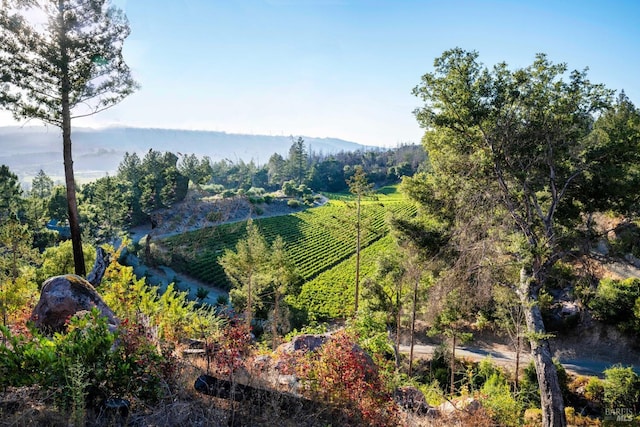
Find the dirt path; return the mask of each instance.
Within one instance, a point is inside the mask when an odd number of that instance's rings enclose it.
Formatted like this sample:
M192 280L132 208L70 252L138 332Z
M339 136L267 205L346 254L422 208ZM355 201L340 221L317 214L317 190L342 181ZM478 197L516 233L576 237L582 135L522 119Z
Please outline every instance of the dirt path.
M191 196L173 207L162 210L154 214L158 220L157 226L153 230L150 223L128 229L132 239L135 243L146 235L151 234L153 239L160 239L198 230L203 228L245 221L249 219L260 219L291 214L310 208L301 204L300 207L289 207L287 198L276 199L269 203L265 203L254 206L243 198L217 199L201 199ZM312 207L319 207L328 203L329 199L324 196L320 195ZM219 219L212 220L211 217Z

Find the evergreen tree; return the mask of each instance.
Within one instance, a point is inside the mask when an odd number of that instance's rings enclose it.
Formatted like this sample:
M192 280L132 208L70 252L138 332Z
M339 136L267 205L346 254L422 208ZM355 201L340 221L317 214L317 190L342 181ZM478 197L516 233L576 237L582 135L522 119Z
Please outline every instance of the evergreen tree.
M292 144L289 150L289 156L287 162L290 177L299 185L303 184L305 181L308 168L308 157L303 137L299 137L295 141L292 136Z
M355 294L354 315L357 315L359 302L359 295L360 291L359 287L360 283L360 260L361 238L362 231L361 210L361 203L362 197L371 194L373 186L372 184L368 183L366 176L361 166L357 166L355 173L348 181L350 192L356 196L356 261L355 284Z
M37 175L33 178L28 200L28 212L29 220L34 228L42 225L46 211L48 200L51 196L54 185L53 181L41 168Z
M139 181L140 202L141 210L147 215L156 209L168 207L184 198L188 189L188 178L184 176L178 171L177 166L178 157L174 154L169 152L163 153L153 150L149 150L140 164Z
M142 210L141 198L142 194L141 184L142 178L142 163L138 155L135 153L130 154L126 152L123 159L118 167L117 177L128 186L128 198L127 203L128 221L133 225L137 225L142 223L147 220L147 216Z
M133 92L136 87L122 54L123 42L129 34L128 22L120 10L108 4L106 0L3 0L0 10L0 82L0 105L12 112L16 119L37 119L60 128L62 132L63 153L69 220L74 253L75 273L84 276L86 272L83 256L80 226L77 205L71 142L71 119L92 115L111 107ZM47 23L41 26L29 20L33 13L47 17Z
M0 165L0 221L4 221L9 217L18 215L22 202L22 190L17 176L5 165Z
M28 296L27 281L26 277L21 277L21 267L35 263L39 257L38 252L32 248L33 238L28 226L20 223L18 219L14 217L3 220L0 226L0 314L3 326L7 326L10 313L24 306Z
M245 321L248 327L251 327L255 309L263 303L258 297L266 284L265 269L268 259L268 245L257 227L252 221L248 221L246 230L247 238L238 241L235 251L227 249L219 260L219 262L235 288L230 293L232 302L239 308L243 308Z
M33 178L31 188L30 195L44 200L51 196L54 185L53 181L41 168L37 175Z
M204 184L212 178L212 172L211 161L209 157L205 156L200 161L194 153L189 155L183 155L180 159L178 165L178 171L196 185L200 185Z
M128 186L116 177L106 176L83 186L81 191L80 206L80 210L83 217L88 225L89 232L96 240L96 242L101 243L109 242L120 234L127 222L128 214L127 204L129 199L128 191Z
M270 158L267 165L268 175L268 181L270 186L280 188L285 179L286 174L285 169L286 162L282 156L278 153L274 153Z
M541 289L545 286L555 263L569 252L574 225L580 218L580 192L575 190L579 181L594 165L591 154L596 147L590 137L595 115L610 104L611 91L588 81L585 71L573 71L565 82L566 65L552 63L540 53L532 65L511 71L504 62L488 70L477 61L478 54L457 48L447 51L435 61L435 71L424 75L414 92L426 104L415 112L418 120L427 131L423 140L429 156L431 170L425 180L424 192L419 197L425 210L447 221L451 228L452 253L459 273L452 278L474 285L493 282L490 278L499 263L518 265L520 273L509 277L525 311L525 318L541 394L543 426L565 426L566 421L562 394L538 302Z
M627 214L632 214L640 210L640 194L637 190L640 186L640 109L636 108L622 90L613 107L603 112L595 122L594 131L590 137L590 141L594 148L588 152L590 167L588 173L581 177L580 185L576 190L576 195L593 210L606 210L610 209Z
M287 310L284 303L284 299L291 287L299 278L295 266L289 258L284 245L284 241L281 236L277 236L270 248L267 268L268 268L269 291L273 294L273 302L271 312L271 329L272 347L274 351L280 342L280 331L286 332Z
M55 186L53 189L52 194L48 201L46 209L47 214L50 219L54 219L60 222L64 222L68 220L67 212L68 204L66 199L67 193L63 186Z

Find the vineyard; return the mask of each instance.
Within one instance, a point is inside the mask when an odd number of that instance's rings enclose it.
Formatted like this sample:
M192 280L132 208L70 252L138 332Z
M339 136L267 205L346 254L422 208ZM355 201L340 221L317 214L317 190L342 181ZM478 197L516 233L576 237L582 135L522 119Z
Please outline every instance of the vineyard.
M332 319L348 317L353 312L355 293L355 255L353 255L335 267L320 274L313 279L303 284L300 294L287 299L293 306L307 312L308 319L319 322L328 321ZM364 284L365 278L375 273L376 266L381 253L393 246L392 238L388 235L370 245L361 252L361 262L360 267L361 283Z
M340 200L332 200L324 206L310 209L292 214L253 220L270 244L279 234L284 239L287 251L305 282L311 280L323 272L332 268L355 254L356 216L355 204L350 196L342 194ZM223 270L217 260L227 248L234 249L237 242L246 236L246 221L206 228L162 239L159 243L165 258L173 269L220 288L229 289L229 283ZM413 216L416 212L415 206L405 199L391 187L374 196L367 197L362 203L362 248L367 247L387 234L388 228L384 218L390 212L397 216Z

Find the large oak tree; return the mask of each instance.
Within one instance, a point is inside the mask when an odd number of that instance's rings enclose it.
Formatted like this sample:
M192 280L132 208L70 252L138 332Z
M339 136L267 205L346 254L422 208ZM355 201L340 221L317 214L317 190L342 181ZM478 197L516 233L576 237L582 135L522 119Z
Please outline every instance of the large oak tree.
M545 286L554 265L572 250L572 238L581 214L588 210L586 195L578 189L602 170L601 164L607 145L592 132L596 117L609 106L612 92L588 80L586 71L574 71L568 74L566 64L552 64L545 55L539 54L531 66L511 70L504 62L488 69L478 61L478 54L457 48L446 52L434 62L435 72L425 74L414 92L425 104L415 112L419 122L426 130L423 142L429 155L431 171L423 177L425 189L419 197L423 203L430 205L430 213L444 218L451 226L450 243L457 246L449 254L475 262L462 262L464 280L476 280L480 275L500 271L498 282L509 278L522 303L540 389L544 426L566 426L561 391L538 301L541 289ZM496 262L504 261L505 268L496 268ZM474 244L475 240L492 244ZM623 151L631 148L618 145Z
M75 272L84 276L86 271L84 264L73 167L71 137L71 119L92 115L111 107L133 92L137 87L123 58L122 49L124 41L130 32L127 20L122 11L110 5L107 0L2 0L0 11L0 106L11 111L16 119L37 119L61 129L69 221L74 254Z

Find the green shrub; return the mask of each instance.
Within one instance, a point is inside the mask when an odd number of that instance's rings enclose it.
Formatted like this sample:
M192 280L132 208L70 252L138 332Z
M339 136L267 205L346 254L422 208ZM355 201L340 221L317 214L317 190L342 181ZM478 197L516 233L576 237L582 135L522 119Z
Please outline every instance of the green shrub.
M290 199L289 201L288 199L287 205L292 208L297 208L300 206L300 202L299 201L294 199Z
M48 278L54 276L74 273L73 249L71 240L67 240L54 247L47 248L42 255L43 264L37 271L37 275L36 279L39 284ZM94 264L95 258L95 249L90 245L84 244L83 250L85 265L90 266Z
M522 379L520 382L519 399L522 403L524 408L540 408L540 393L535 366L533 361L531 361L524 370L524 374ZM554 364L556 368L560 385L564 400L567 402L570 394L569 389L569 377L566 371L559 361L554 359Z
M630 278L624 280L602 279L599 284L595 295L588 305L595 317L605 322L617 325L624 331L635 331L637 326L640 324L640 318L636 315L640 313L640 308L636 311L637 302L640 297L640 279L634 278ZM633 312L633 316L628 315Z
M640 257L640 227L634 223L622 223L616 227L615 232L616 238L610 241L612 252L618 255L624 255L630 253L637 257Z
M604 371L605 379L603 382L603 393L604 403L606 407L611 409L626 408L632 408L636 414L640 408L640 379L634 371L632 367L624 367L617 365Z
M211 211L207 213L206 216L207 221L213 222L217 222L222 220L222 213L219 211Z
M38 334L31 336L19 334L15 335L6 327L0 325L0 387L4 389L9 386L25 386L43 383L50 373L49 367L53 365L56 360L55 346L46 338Z
M203 287L198 287L196 293L196 298L200 300L203 300L207 298L210 292L209 290Z
M585 386L585 396L587 399L601 404L604 400L604 382L600 378L596 377L591 377Z
M265 189L260 187L250 187L246 192L247 195L250 196L260 196L264 194L265 193Z
M120 319L132 322L143 316L150 329L156 331L158 339L172 341L187 337L193 337L197 334L192 325L205 321L214 325L220 320L211 313L203 309L196 308L194 301L188 301L187 292L177 291L172 282L161 294L157 287L149 286L144 278L136 279L132 267L121 266L114 261L106 271L99 289L100 293L107 304L114 309L115 313ZM195 318L201 318L197 323Z
M549 280L548 280L546 285L550 288L563 289L573 284L575 280L575 276L573 266L567 263L561 262L556 263L552 269Z
M216 194L220 193L224 191L224 186L220 184L208 184L201 186L201 189L206 192L210 194Z
M152 401L161 397L172 373L172 362L159 352L155 344L150 341L145 329L140 324L124 323L115 333L110 331L106 319L95 308L93 311L70 319L66 333L56 333L51 339L44 337L33 331L33 336L20 335L14 336L5 327L0 330L8 344L0 343L0 383L2 387L38 384L45 389L50 390L58 407L65 411L72 412L75 419L84 412L83 401L94 403L111 396Z
M521 417L522 411L522 405L515 399L505 378L497 373L493 373L487 380L481 390L481 394L484 396L481 400L490 415L497 425L504 426L520 426L522 423Z
M347 330L352 331L356 337L360 337L358 343L364 350L373 355L381 355L390 357L394 355L393 344L390 339L387 330L384 313L378 312L373 312L366 310L358 312L355 318L350 319L347 324Z

